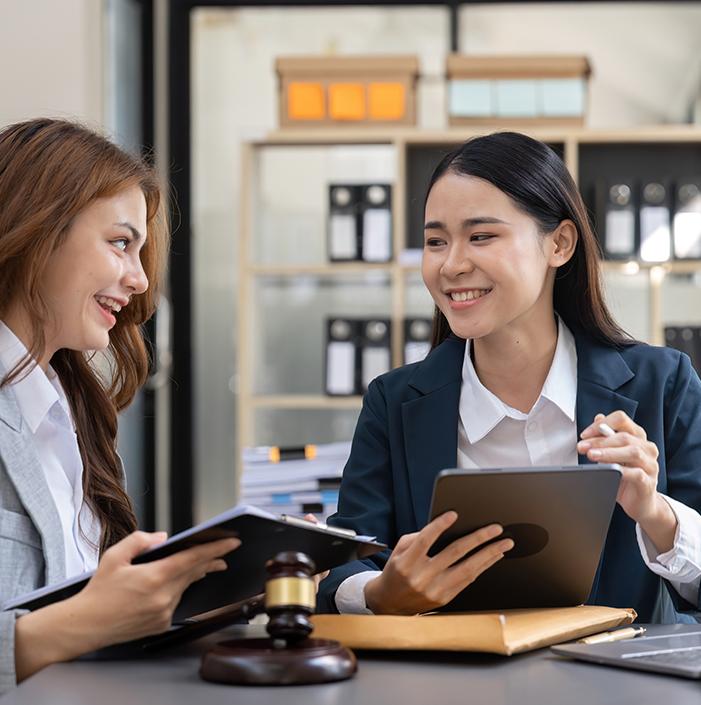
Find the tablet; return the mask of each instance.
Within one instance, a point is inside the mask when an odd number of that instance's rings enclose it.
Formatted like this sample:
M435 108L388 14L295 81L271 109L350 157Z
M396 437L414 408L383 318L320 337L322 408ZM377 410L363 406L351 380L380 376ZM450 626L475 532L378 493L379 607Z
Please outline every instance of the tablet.
M178 623L197 615L246 599L263 592L266 580L265 562L284 550L305 552L314 562L317 571L321 572L348 562L374 554L387 547L370 537L358 536L346 529L315 524L293 517L273 515L253 506L242 505L233 508L198 525L171 537L164 543L146 551L134 559L132 563L143 563L159 559L195 545L229 537L241 538L241 546L224 557L228 567L225 571L210 573L200 580L193 583L185 590L173 616L173 622ZM57 584L48 586L4 602L0 609L24 609L33 610L74 595L86 585L94 571L90 571Z
M447 611L492 610L515 608L565 607L585 603L590 593L615 505L621 474L619 466L602 464L561 467L495 468L470 470L444 470L436 477L430 513L431 519L451 509L458 513L458 520L432 547L429 555L434 555L454 540L489 524L498 523L504 527L504 533L497 540L510 536L516 545L496 564L482 574L443 609Z

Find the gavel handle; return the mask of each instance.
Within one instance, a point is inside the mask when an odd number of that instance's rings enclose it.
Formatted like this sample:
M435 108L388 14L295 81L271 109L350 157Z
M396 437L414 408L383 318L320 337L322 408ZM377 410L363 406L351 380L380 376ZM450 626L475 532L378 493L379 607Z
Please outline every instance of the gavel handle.
M147 653L155 652L197 639L224 628L243 619L249 619L264 611L265 601L265 594L260 594L252 598L217 609L189 619L180 626L174 628L167 632L151 637L144 642L142 646L143 651Z

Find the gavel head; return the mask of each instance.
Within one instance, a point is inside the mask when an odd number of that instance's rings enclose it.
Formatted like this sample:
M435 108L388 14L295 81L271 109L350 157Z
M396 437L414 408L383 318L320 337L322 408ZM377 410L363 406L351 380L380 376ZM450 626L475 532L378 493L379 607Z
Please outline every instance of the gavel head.
M316 587L313 577L316 565L305 553L289 551L280 553L266 563L265 609L269 617L267 631L274 640L283 640L288 644L303 640L311 633L313 626L309 618L316 606Z

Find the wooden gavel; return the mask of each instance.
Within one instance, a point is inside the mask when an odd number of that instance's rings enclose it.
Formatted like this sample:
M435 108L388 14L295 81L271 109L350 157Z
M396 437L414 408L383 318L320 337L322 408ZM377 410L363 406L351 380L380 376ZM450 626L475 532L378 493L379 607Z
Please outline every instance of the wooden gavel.
M266 563L265 597L258 599L254 607L250 602L245 616L265 611L269 617L267 628L270 639L238 639L221 642L203 656L199 675L205 680L233 684L257 685L322 683L346 679L352 676L357 669L356 659L352 652L335 641L308 638L314 628L310 618L316 607L315 564L305 553L289 551L278 554Z

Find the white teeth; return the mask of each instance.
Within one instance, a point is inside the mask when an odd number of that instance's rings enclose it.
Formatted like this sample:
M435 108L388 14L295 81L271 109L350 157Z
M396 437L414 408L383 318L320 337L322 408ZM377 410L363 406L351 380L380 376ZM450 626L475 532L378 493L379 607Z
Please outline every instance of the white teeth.
M450 295L453 301L462 302L472 300L479 298L483 296L491 290L489 289L483 289L479 290L473 290L457 292L451 292Z
M118 302L111 298L99 295L94 297L99 303L112 309L116 313L120 312L122 307Z

